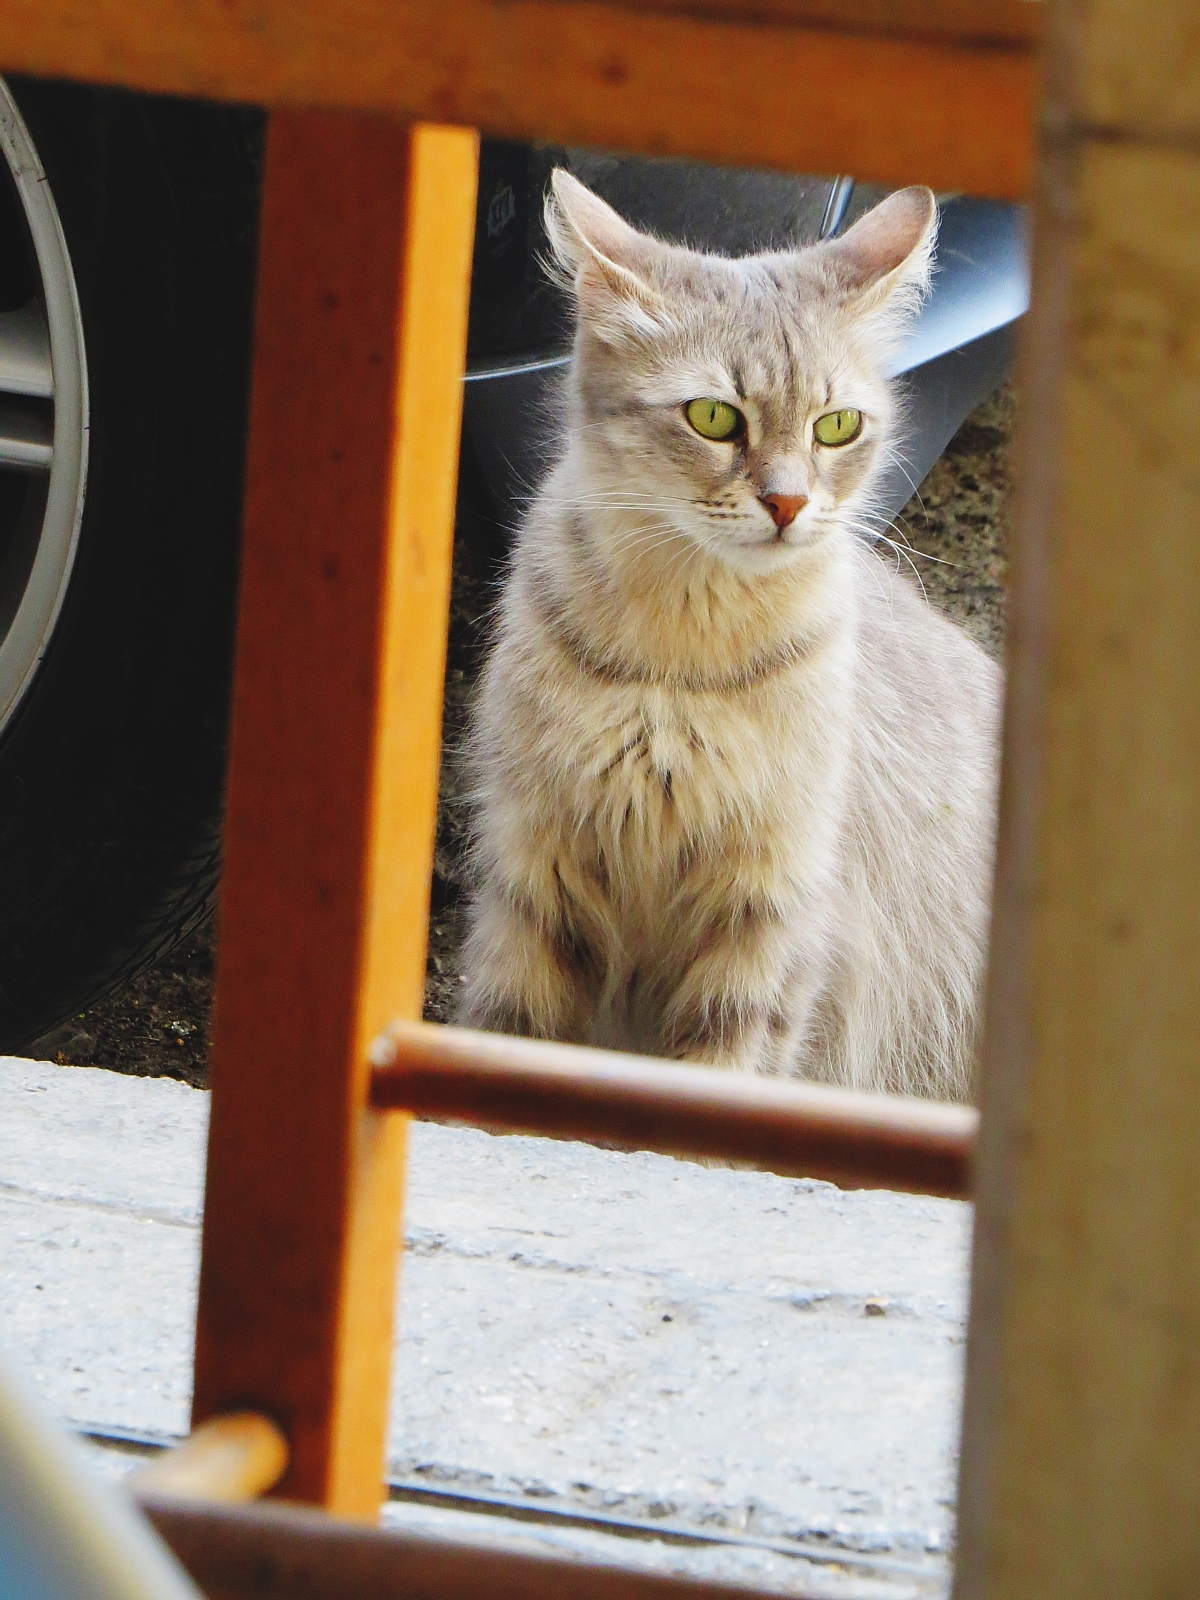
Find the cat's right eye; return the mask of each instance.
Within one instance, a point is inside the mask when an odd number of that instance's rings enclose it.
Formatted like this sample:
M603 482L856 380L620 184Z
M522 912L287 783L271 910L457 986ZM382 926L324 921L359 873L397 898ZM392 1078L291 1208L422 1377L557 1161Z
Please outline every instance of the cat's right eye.
M857 409L847 408L818 417L813 426L813 433L816 441L826 446L835 447L853 442L862 431L862 415Z
M691 400L685 407L685 415L692 428L704 438L718 442L730 441L745 432L745 419L737 409L725 402L709 398Z

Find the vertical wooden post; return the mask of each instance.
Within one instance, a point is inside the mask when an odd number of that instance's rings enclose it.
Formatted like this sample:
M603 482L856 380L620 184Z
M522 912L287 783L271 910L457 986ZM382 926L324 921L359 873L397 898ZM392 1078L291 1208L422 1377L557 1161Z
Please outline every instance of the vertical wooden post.
M436 795L456 467L477 162L477 137L467 130L404 126L363 116L284 111L272 114L267 145L241 598L213 1052L213 1094L197 1336L194 1421L237 1406L264 1410L287 1431L291 1464L277 1492L351 1515L373 1515L380 1504L400 1218L404 1121L368 1111L366 1045L391 1016L420 1016Z
M1200 1593L1200 98L1194 0L1164 0L1145 14L1102 0L1058 6L1047 54L1049 101L1037 210L1035 283L1022 390L1023 425L1000 857L994 929L959 1526L958 1600L1069 1600L1073 1597L1190 1597Z

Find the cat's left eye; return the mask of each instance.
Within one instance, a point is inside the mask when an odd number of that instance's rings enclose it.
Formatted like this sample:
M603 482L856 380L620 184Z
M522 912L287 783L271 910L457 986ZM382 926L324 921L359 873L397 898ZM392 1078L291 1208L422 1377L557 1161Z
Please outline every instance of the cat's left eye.
M827 446L837 446L847 444L857 438L862 428L862 415L857 409L847 408L826 414L815 421L813 427L814 438L820 443Z
M732 440L745 431L745 419L737 409L725 402L709 398L694 399L685 406L685 415L692 428L704 438L719 442Z

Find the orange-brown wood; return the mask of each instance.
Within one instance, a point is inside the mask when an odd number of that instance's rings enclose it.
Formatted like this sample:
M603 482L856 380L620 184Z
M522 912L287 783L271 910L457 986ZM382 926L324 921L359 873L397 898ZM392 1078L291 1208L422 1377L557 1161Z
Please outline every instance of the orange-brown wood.
M301 1507L272 1503L238 1506L220 1506L160 1500L143 1505L154 1525L202 1589L216 1600L768 1600L779 1592L723 1582L718 1589L702 1579L624 1568L608 1561L591 1565L574 1556L498 1549L478 1537L461 1543L448 1536L357 1526Z
M276 1486L287 1468L288 1444L278 1425L258 1412L236 1412L210 1418L181 1443L159 1455L124 1481L127 1488L136 1495L159 1499L197 1499L233 1503L254 1500Z
M851 11L843 0L607 0L616 9L671 13L686 17L748 24L765 22L866 36L883 36L916 39L1027 46L1040 44L1043 37L1046 7L1042 0L857 0Z
M972 1108L785 1080L752 1077L617 1053L412 1022L397 1022L372 1048L372 1103L377 1107L478 1123L490 1127L679 1154L717 1156L751 1162L781 1173L822 1178L850 1187L879 1187L967 1198L978 1119Z
M213 1097L196 1353L194 1421L240 1406L276 1418L289 1438L290 1464L279 1492L351 1514L372 1514L380 1502L399 1226L404 1121L369 1111L367 1046L390 1017L420 1014L435 808L455 480L477 156L473 133L327 113L282 112L272 116L267 147L240 616L213 1049Z
M0 11L0 62L10 69L272 104L344 106L478 126L493 134L609 146L814 172L842 171L885 182L926 181L935 187L1014 197L1025 194L1031 174L1039 5L1027 0L871 0L865 10L816 0L662 0L657 6L554 0L188 0L9 0Z

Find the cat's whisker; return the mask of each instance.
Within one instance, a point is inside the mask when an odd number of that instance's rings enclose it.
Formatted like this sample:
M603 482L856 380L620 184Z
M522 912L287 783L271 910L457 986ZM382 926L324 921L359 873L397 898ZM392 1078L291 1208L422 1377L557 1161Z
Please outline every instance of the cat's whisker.
M633 549L663 547L674 543L683 537L679 531L661 527L635 527L614 532L606 529L595 541L595 548L612 556L618 556Z
M907 550L900 544L881 533L877 537L895 552L897 559L897 570L899 570L899 564L902 559L910 568L915 576L923 597L927 602L929 597L924 585L920 572Z
M664 522L656 527L648 528L637 524L619 531L616 535L605 539L604 548L615 554L653 550L674 554L689 554L701 547L693 534L676 525ZM679 503L692 508L691 502L681 500Z
M613 554L626 557L631 561L642 562L652 555L660 557L664 561L675 558L680 552L685 552L692 542L683 539L637 542L623 547Z
M903 541L907 549L916 557L957 571L962 564L944 558L938 557L915 546L905 532L903 536ZM895 532L901 532L898 523L901 519L894 519L890 526Z
M899 467L910 488L911 493L917 500L924 515L928 515L920 493L920 484L913 476L914 465L910 459L902 453L893 442L884 446L884 454L886 458Z
M871 542L879 541L895 545L880 524L869 519L860 517L846 520L846 526L855 533ZM959 564L936 556L915 546L901 530L898 524L904 521L902 517L895 517L886 527L899 534L906 550L913 556L937 564L956 569Z
M668 497L660 496L637 499L626 494L623 499L611 494L584 499L571 499L568 503L572 509L583 511L624 510L642 512L648 514L670 506L692 506L694 502L684 497Z
M913 545L907 538L903 538L902 543L907 558L911 556L935 564L944 566L957 571L959 564L936 556ZM877 525L857 530L872 538L897 546ZM899 532L894 523L889 525L894 531Z

